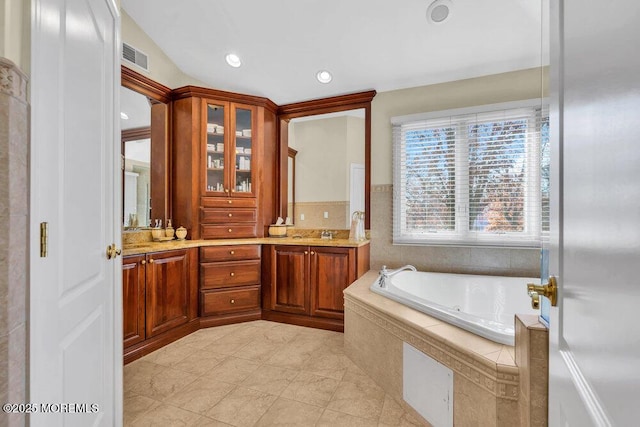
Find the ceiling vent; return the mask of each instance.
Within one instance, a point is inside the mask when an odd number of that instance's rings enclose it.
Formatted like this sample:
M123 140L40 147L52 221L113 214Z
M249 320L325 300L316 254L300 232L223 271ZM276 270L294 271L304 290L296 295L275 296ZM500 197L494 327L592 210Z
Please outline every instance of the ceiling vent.
M127 61L141 68L146 71L149 71L148 64L148 55L133 47L123 42L122 49L122 58Z

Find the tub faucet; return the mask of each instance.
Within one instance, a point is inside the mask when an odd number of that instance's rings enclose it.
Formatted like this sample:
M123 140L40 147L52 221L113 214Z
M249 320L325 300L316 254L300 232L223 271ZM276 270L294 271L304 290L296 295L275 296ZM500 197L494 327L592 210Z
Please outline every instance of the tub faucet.
M405 271L417 271L413 265L406 265L396 269L392 270L387 269L386 265L383 265L379 273L380 275L379 286L382 288L386 288L386 279L400 272Z

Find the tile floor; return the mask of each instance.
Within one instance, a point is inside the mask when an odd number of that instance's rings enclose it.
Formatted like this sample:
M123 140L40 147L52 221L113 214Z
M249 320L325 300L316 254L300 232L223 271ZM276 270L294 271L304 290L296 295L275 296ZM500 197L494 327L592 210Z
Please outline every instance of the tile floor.
M343 354L343 334L334 332L264 321L256 321L239 324L203 329L129 364L124 367L124 425L129 426L272 426L278 425L301 426L412 426L421 424Z

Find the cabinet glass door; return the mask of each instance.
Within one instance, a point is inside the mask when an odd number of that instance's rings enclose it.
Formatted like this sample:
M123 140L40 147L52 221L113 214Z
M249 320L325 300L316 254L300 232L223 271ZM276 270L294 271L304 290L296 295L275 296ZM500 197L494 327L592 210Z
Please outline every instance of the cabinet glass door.
M252 179L254 167L253 157L254 151L252 130L253 118L253 111L249 108L235 107L235 135L231 136L235 138L235 168L233 172L234 177L233 182L234 187L233 190L236 194L252 194Z
M225 107L221 105L207 104L207 110L206 149L205 168L207 172L206 177L206 192L224 192L229 189L225 185L225 165L226 161L225 156Z

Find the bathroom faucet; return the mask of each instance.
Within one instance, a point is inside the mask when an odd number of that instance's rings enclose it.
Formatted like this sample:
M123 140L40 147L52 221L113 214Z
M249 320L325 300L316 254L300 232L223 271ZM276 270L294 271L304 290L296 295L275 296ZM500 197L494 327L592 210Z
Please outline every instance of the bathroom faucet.
M387 265L383 265L379 273L380 274L379 285L382 288L386 288L386 279L400 272L405 271L417 271L413 265L406 265L401 267L394 270L388 270L386 266Z

